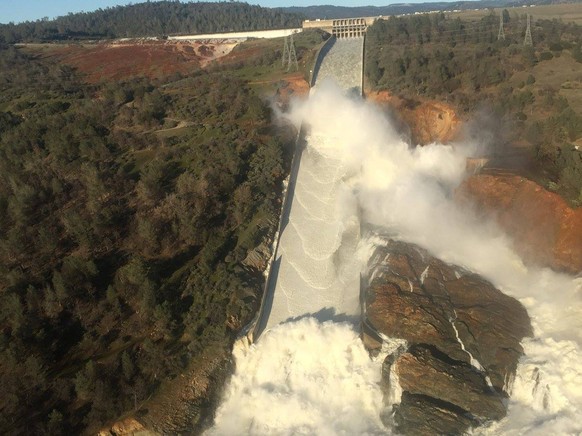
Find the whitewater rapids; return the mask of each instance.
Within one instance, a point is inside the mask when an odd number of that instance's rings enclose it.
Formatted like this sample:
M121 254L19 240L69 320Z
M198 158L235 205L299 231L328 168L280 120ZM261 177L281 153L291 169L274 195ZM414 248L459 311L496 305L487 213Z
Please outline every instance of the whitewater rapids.
M474 434L501 435L540 434L580 434L582 430L582 358L580 350L582 342L581 280L545 269L526 267L512 248L510 239L491 222L480 222L470 210L460 209L452 199L454 191L465 175L465 160L474 153L475 144L439 145L410 148L395 131L383 114L371 104L345 96L346 85L341 88L319 84L317 90L307 101L297 102L287 117L296 124L309 124L308 144L302 160L290 217L281 236L281 260L269 322L258 342L249 347L235 349L237 369L225 391L224 400L218 410L211 435L373 435L390 433L379 418L386 413L379 385L382 359L370 359L352 322L333 322L344 318L349 321L359 313L358 286L354 279L364 267L371 241L360 241L359 224L378 226L392 237L418 244L445 261L460 265L489 279L496 287L524 303L532 320L535 336L524 341L525 356L521 359L515 379L506 381L511 394L507 418L475 430Z

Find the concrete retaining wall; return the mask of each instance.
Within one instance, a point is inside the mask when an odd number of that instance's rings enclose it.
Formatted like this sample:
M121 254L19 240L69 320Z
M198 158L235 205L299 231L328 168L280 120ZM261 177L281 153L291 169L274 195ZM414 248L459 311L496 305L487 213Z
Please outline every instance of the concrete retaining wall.
M284 196L277 233L277 237L274 243L274 248L269 265L269 273L265 282L260 307L252 321L243 329L239 335L238 341L241 341L249 345L255 342L266 325L265 312L265 307L268 306L273 297L272 292L274 288L272 282L277 274L277 254L281 233L288 220L301 157L302 152L305 144L304 139L306 135L302 126L297 135L295 142L295 149L292 161L288 184L284 192Z

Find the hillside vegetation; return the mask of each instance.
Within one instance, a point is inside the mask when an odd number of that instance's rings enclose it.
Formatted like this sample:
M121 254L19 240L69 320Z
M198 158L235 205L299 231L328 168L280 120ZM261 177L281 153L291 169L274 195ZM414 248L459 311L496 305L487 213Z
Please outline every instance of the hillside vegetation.
M529 145L534 152L538 167L534 173L546 187L558 191L576 205L582 205L582 157L577 147L582 140L582 27L555 20L532 20L533 46L524 46L525 16L512 15L503 11L505 39L498 40L499 15L490 14L478 21L470 22L448 18L443 13L379 20L369 28L366 43L366 81L369 89L387 90L410 101L412 105L420 97L445 101L455 106L469 118L486 113L489 120L482 128L492 135L493 155L501 155L508 151L508 144Z
M294 131L271 124L269 109L242 77L251 71L273 74L280 66L280 58L245 55L233 64L157 79L136 78L88 85L74 69L50 59L40 59L12 46L0 46L0 392L0 434L70 434L93 431L130 411L147 419L159 392L165 391L186 369L196 377L195 361L207 366L199 357L220 354L219 350L229 350L235 334L255 314L264 281L259 267L244 259L258 247L267 244L277 225L282 181L290 163ZM195 409L189 432L208 415L209 397L203 395Z
M42 20L17 24L0 25L0 40L6 43L79 39L114 38L156 36L160 37L171 34L194 34L301 27L301 15L288 13L278 9L264 8L240 2L219 3L211 2L182 3L177 1L150 1L131 5L100 9L96 11L72 14L51 20Z
M361 17L372 17L411 14L418 12L445 11L472 11L495 7L495 8L536 4L540 5L549 3L551 0L471 0L467 1L439 1L412 3L399 3L389 4L385 6L337 6L329 4L324 5L302 6L293 6L281 8L285 11L302 14L311 19L331 19Z

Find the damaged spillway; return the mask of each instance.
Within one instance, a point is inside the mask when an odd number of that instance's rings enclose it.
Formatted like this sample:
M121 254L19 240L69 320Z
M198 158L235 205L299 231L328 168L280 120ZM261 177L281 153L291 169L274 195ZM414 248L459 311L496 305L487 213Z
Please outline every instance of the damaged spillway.
M271 270L269 285L262 312L255 331L255 339L263 332L284 322L306 316L313 316L320 321L334 319L347 320L359 320L359 266L352 261L360 238L359 231L360 226L355 205L342 207L342 214L338 214L338 206L347 191L350 175L341 158L325 153L326 143L333 142L337 138L307 132L305 139L305 147L300 153L295 181L292 174L289 186L290 207L283 213L280 238ZM317 93L317 87L332 79L343 91L352 95L361 95L363 38L335 40L316 70L316 86L312 91Z
M308 100L295 102L285 117L296 124L309 124L300 137L306 144L297 149L281 219L279 239L271 266L271 273L251 346L244 340L233 351L237 366L208 435L324 434L329 435L363 434L380 435L394 430L410 434L552 434L581 434L582 381L580 279L526 266L514 252L509 239L495 226L454 202L456 190L465 175L466 158L472 154L471 144L454 146L434 144L423 147L409 147L380 110L350 95L360 93L362 40L341 40L332 45L315 71L316 86ZM325 85L326 78L332 79L341 86ZM358 328L362 317L360 309L365 313L362 333ZM368 234L360 235L360 219Z
M367 257L360 263L355 260L360 237L358 211L351 184L356 173L338 150L344 139L332 125L337 115L335 106L342 106L346 93L361 95L361 81L363 38L336 41L323 56L323 60L316 70L316 85L300 116L302 122L318 121L324 116L327 128L315 123L304 135L305 146L297 149L290 178L280 225L280 237L271 266L268 284L256 328L250 338L254 340L252 346L235 347L236 372L226 388L224 401L216 413L215 426L208 434L212 436L302 434L349 435L385 435L386 430L380 418L384 408L380 386L381 360L371 360L355 326L360 320L360 270ZM331 92L338 97L337 105L326 98ZM341 85L325 86L326 78L330 78ZM327 108L309 114L309 108Z

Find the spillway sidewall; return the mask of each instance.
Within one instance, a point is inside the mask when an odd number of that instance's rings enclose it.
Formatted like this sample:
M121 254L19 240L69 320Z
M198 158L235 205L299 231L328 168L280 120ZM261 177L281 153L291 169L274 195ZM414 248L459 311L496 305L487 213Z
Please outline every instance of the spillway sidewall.
M276 241L274 251L270 261L270 272L265 283L260 307L256 317L249 329L253 331L249 338L250 342L256 342L266 325L266 320L263 319L265 315L265 306L268 299L273 297L274 288L271 284L273 277L273 264L277 259L279 246L284 224L287 220L289 215L293 198L293 194L299 170L300 163L305 141L305 132L303 126L301 126L295 142L295 149L292 161L288 185L285 193L280 215Z
M289 215L293 196L294 188L297 179L301 157L305 143L305 134L304 127L301 125L295 141L295 149L291 166L288 186L285 192L278 225L277 238L272 256L270 260L269 270L270 272L265 282L259 310L253 319L241 332L239 336L239 340L245 340L251 343L256 342L266 325L266 320L264 320L267 300L273 297L271 294L274 290L274 286L271 286L272 281L273 265L276 262L283 225L286 221L285 217ZM331 47L336 42L336 37L332 35L319 49L315 58L314 65L309 86L313 87L317 79L318 71L325 56ZM363 61L364 55L363 51L364 45L363 41L361 50L362 66L360 81L360 91L362 94L363 88Z

